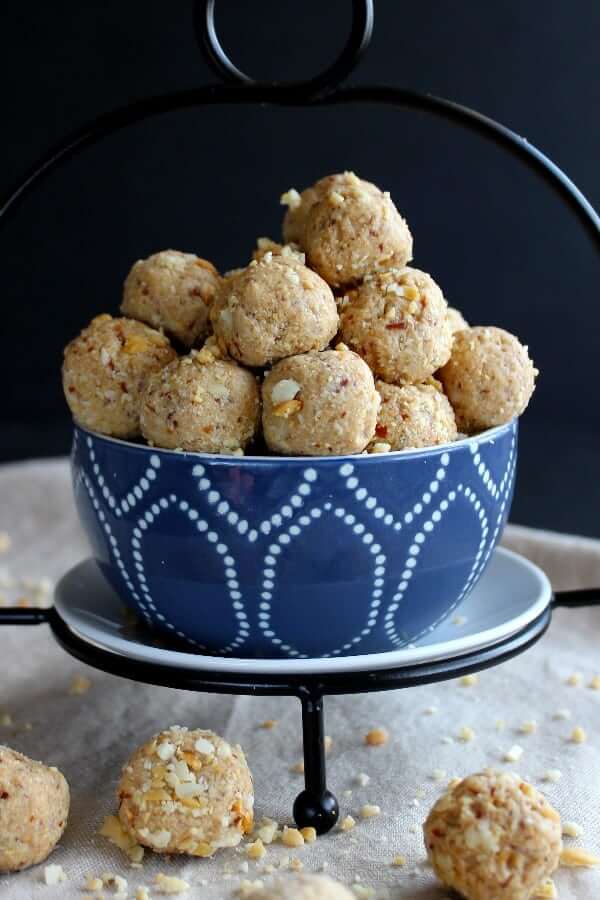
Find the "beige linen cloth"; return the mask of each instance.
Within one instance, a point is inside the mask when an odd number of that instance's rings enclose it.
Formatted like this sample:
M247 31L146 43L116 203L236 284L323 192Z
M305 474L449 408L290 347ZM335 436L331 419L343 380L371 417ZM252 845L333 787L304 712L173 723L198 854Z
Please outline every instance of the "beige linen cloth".
M122 764L134 747L162 728L176 723L211 728L245 748L255 778L256 812L289 823L293 799L302 787L302 777L289 770L301 757L300 705L294 698L258 698L203 695L138 684L84 667L58 647L46 626L0 628L0 712L10 713L15 724L0 727L0 742L62 769L71 786L72 804L68 829L50 861L62 866L69 880L53 888L42 883L44 866L0 879L0 898L81 898L85 876L112 872L127 877L132 898L138 885L151 886L157 872L178 875L190 883L189 897L229 898L242 878L256 879L265 863L276 865L283 856L298 856L307 871L319 870L326 862L328 872L346 883L376 888L376 897L440 900L448 896L425 863L420 826L446 780L494 765L517 767L503 762L503 756L515 743L524 748L518 771L543 790L565 819L583 826L582 838L564 840L600 854L600 693L587 685L600 670L600 609L558 610L547 634L534 649L499 667L481 673L478 685L466 688L453 681L403 691L326 699L326 731L334 740L328 759L328 781L340 800L342 815L352 814L358 823L354 831L333 833L297 851L273 844L262 862L250 861L245 874L243 849L224 851L212 860L166 859L147 853L141 870L133 868L119 850L96 833L105 815L115 810L114 791ZM59 578L69 567L89 553L73 507L67 460L11 464L0 469L0 528L12 536L12 547L0 556L0 575ZM545 567L556 589L600 585L600 542L511 526L504 542ZM555 878L560 900L600 898L600 869L559 870ZM365 747L364 735L371 727L386 725L391 741L383 747ZM76 673L89 677L93 685L85 695L69 695L69 686ZM379 804L382 815L362 821L358 812L364 803ZM589 739L579 745L568 740L573 727L583 726ZM471 726L476 736L467 744L456 739L461 726ZM534 734L519 734L519 725L533 719L539 726ZM548 769L559 769L563 777L556 783L542 781ZM408 859L404 868L391 867L391 859L400 853ZM355 779L360 772L370 776L369 784L360 788ZM576 671L582 675L579 687L565 683ZM271 731L258 727L266 719L278 720ZM434 769L446 772L443 783L433 780ZM14 596L5 590L3 603Z

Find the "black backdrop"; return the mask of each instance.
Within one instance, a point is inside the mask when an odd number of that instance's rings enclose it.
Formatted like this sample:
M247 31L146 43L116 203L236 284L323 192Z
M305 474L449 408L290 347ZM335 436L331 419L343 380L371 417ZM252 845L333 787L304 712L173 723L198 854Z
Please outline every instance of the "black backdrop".
M534 400L522 423L520 474L512 519L527 524L600 535L599 422L597 359L600 319L597 252L574 218L544 184L488 143L422 114L366 107L313 111L229 107L170 114L111 137L50 177L0 232L2 328L0 457L5 460L67 452L70 420L61 394L59 374L62 347L96 312L117 310L122 280L132 260L164 247L196 251L225 269L246 261L256 235L277 235L280 221L279 194L291 185L301 188L325 173L349 168L389 189L415 234L415 264L433 273L449 298L474 323L495 323L516 332L529 347L542 373ZM537 144L570 174L595 205L599 205L600 6L596 0L494 0L425 0L416 4L377 0L374 39L351 81L405 85L450 97L498 118ZM5 189L42 152L83 121L128 101L213 80L196 46L191 25L191 1L119 0L37 3L3 5L1 188ZM220 0L217 17L222 40L237 63L257 77L300 78L321 69L340 49L350 22L350 1Z

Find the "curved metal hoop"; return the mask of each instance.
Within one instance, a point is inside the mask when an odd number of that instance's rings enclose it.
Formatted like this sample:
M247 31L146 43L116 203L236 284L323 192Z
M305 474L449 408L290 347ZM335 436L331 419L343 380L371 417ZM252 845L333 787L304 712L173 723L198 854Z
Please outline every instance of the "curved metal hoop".
M278 86L248 86L215 85L143 100L117 109L94 120L74 133L37 163L16 185L0 205L0 225L44 176L88 146L125 127L163 113L204 105L250 103L258 104L323 106L354 103L371 103L422 110L458 124L492 141L523 162L547 183L576 215L596 245L600 249L600 216L579 189L557 165L527 140L501 124L473 110L445 99L412 91L381 86L340 89L319 100Z
M306 97L314 97L338 86L353 69L371 41L374 17L373 0L352 0L352 20L351 31L345 46L339 56L330 67L315 77L305 81L286 83L271 82L266 84L256 81L236 67L227 55L220 42L216 31L215 16L216 0L195 0L194 9L194 26L196 37L210 68L225 82L248 86L264 86L276 87L289 93L300 92Z

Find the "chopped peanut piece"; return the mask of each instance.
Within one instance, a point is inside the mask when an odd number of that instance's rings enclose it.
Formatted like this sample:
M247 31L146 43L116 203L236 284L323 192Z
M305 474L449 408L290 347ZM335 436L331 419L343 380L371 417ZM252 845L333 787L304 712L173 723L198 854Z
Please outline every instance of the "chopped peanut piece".
M518 762L521 758L523 754L523 748L518 745L513 745L504 755L504 761L509 762Z
M406 865L407 860L404 855L396 855L392 861L392 865L396 867L401 867Z
M547 878L538 886L533 895L534 900L557 900L558 894L554 883L551 878Z
M277 720L272 719L268 719L261 723L260 728L267 730L270 730L274 728L277 724Z
M296 774L303 774L304 772L304 762L301 760L296 763L292 765L290 771Z
M273 407L272 411L274 416L286 418L286 419L297 413L303 408L303 404L302 400L296 399L286 401L282 402Z
M283 845L290 847L298 847L304 845L305 840L301 832L296 828L290 828L285 825L281 838Z
M365 737L365 743L370 746L380 746L386 744L389 740L389 733L385 728L377 727L368 732Z
M519 728L519 731L524 734L531 734L536 732L538 727L536 722L534 720L530 720L522 723Z
M316 841L317 837L317 833L315 828L310 826L305 827L300 829L300 833L304 839L305 843L312 843Z
M333 739L328 735L327 734L324 738L324 749L325 753L330 753L328 752L332 749L333 743Z
M475 733L473 729L468 726L463 726L458 733L458 739L464 742L468 742L472 741L475 737Z
M246 848L246 852L247 856L251 859L258 860L264 857L266 853L266 850L262 841L259 837L258 839L252 843L247 844Z
M179 878L160 873L155 876L155 884L160 893L172 895L179 894L186 892L190 889L189 883Z
M582 681L582 676L580 672L575 672L569 676L566 680L566 685L577 687L581 685Z
M462 677L459 682L461 687L468 687L477 685L479 682L479 676L473 672L472 674L468 674Z
M582 848L576 847L569 847L562 850L560 858L560 865L567 867L590 867L600 865L600 857L596 856Z
M351 830L355 827L356 823L355 819L350 815L348 815L342 819L339 826L340 830L347 831Z
M584 830L582 826L575 822L569 821L563 821L562 824L562 834L568 837L577 838L583 835Z
M69 695L84 695L91 687L92 683L90 679L84 676L79 675L75 675L72 680L69 689Z
M599 675L595 675L591 680L589 684L589 688L593 690L600 691L600 673Z
M303 869L303 864L299 858L293 857L290 861L289 868L293 871L298 871Z
M362 806L360 812L361 818L365 819L375 817L380 815L381 811L380 806L373 804L366 804Z
M573 743L584 743L587 739L587 735L584 729L580 726L576 726L573 730L571 734L570 739Z
M557 783L562 777L562 772L557 769L547 769L543 776L543 780L548 782Z

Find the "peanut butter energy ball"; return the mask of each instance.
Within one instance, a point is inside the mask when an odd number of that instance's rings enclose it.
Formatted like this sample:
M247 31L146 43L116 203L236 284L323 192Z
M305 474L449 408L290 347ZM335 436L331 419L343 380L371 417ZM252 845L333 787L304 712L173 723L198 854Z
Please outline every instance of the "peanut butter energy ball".
M291 874L286 877L279 878L271 884L265 885L261 883L259 887L252 889L243 895L256 900L355 900L355 895L340 883L327 876L307 873Z
M422 383L451 357L452 334L447 315L447 305L442 292L431 276L415 268L406 267L369 275L357 289L349 293L347 301L343 301L340 319L340 333L343 341L363 357L377 376L388 383Z
M217 359L208 349L204 348L172 362L150 379L142 398L140 419L142 433L149 443L162 448L215 453L230 453L241 450L256 434L260 421L260 390L254 375L231 360Z
M427 447L452 441L457 438L457 428L453 410L439 383L413 385L397 386L378 381L376 387L381 397L381 404L375 431L376 439L390 444L392 450Z
M516 337L500 328L479 326L459 331L454 336L451 358L438 373L455 412L459 431L469 434L506 423L525 410L535 387L535 378L538 373L528 355L527 348L520 344Z
M424 825L424 835L428 856L437 875L446 886L454 889L468 900L528 900L533 897L540 883L557 868L562 847L560 816L536 789L512 773L488 771L470 776L448 791L435 803Z
M211 731L173 726L154 737L136 750L124 768L118 787L119 817L126 831L140 844L161 853L185 853L200 857L210 857L220 848L236 846L252 828L254 799L252 777L242 750L238 745L232 746Z
M302 354L280 361L267 375L263 384L263 425L265 440L270 449L281 454L314 456L358 453L365 449L374 434L380 400L375 387L372 373L361 358L341 345L340 349Z
M121 438L133 438L139 436L139 414L141 395L149 377L175 358L176 354L166 337L148 326L132 319L114 318L105 314L96 317L65 349L62 373L64 393L72 413L78 423L91 430Z
M329 287L318 275L291 257L266 252L260 261L253 260L247 268L232 274L224 280L211 309L211 319L218 342L232 357L249 366L263 366L282 358L307 351L326 347L337 331L338 319L336 303Z
M465 319L461 312L457 309L453 307L448 307L447 311L447 315L452 333L454 334L458 331L463 330L469 327L469 323Z
M211 263L193 254L172 250L165 250L138 261L134 264L125 281L121 309L124 315L143 321L157 329L163 328L187 347L192 346L206 337L210 330L209 317L209 308L220 282L219 274Z
M47 858L61 837L66 826L69 810L69 787L63 775L55 767L48 767L4 746L0 746L0 873L16 871L41 862Z
M388 193L383 193L374 185L360 179L351 172L332 177L326 190L318 192L318 197L308 210L302 234L296 239L306 253L308 264L331 285L337 287L358 282L367 274L378 270L404 266L412 257L412 237L407 225L396 209Z

